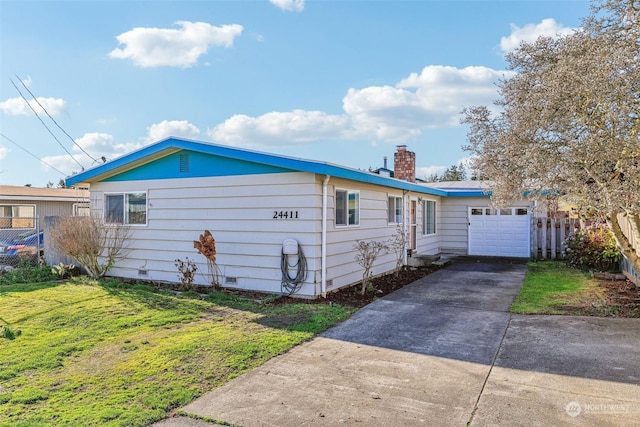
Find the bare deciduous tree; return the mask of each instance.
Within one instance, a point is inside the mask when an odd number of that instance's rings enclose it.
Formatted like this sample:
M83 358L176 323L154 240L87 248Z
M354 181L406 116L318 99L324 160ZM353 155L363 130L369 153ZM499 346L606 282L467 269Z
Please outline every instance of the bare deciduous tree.
M368 242L357 240L354 248L357 252L355 259L364 269L361 291L362 296L366 293L367 284L371 276L371 271L377 257L383 250L387 250L387 246L383 242L373 241Z
M603 0L592 4L592 12L581 28L566 36L555 38L539 38L535 43L525 43L506 57L516 75L499 83L500 99L495 103L502 111L494 116L487 107L466 108L463 112L463 122L470 125L467 148L474 156L471 166L491 182L492 198L495 205L505 205L523 195L543 200L548 196L563 196L579 207L604 213L618 243L631 262L640 270L640 262L628 239L620 230L618 215L626 215L636 239L640 241L640 5L637 0Z
M66 254L78 264L84 268L90 277L95 278L103 277L113 266L117 260L125 256L128 251L126 246L130 233L129 227L121 224L105 224L101 218L90 216L81 216L77 217L59 217L50 230L50 237L54 246L59 250Z
M406 252L408 246L409 240L409 235L405 232L403 223L396 224L396 231L392 238L388 240L387 248L393 251L395 255L396 259L396 266L394 274L397 278L401 270L404 263L404 256Z

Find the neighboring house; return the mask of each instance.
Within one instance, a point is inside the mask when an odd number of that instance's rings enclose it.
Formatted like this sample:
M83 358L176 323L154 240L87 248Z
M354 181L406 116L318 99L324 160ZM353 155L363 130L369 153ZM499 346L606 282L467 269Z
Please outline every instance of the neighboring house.
M36 188L28 186L16 186L0 185L0 265L17 266L21 260L14 252L16 245L20 245L19 255L26 253L33 254L44 253L47 264L55 264L61 261L68 261L65 257L52 250L49 245L47 221L59 216L68 216L89 215L89 190L50 188ZM39 262L40 256L34 259Z
M477 186L464 189L415 183L415 154L400 145L394 156L394 178L328 163L294 158L175 138L169 138L66 179L67 186L90 185L91 209L109 222L128 224L133 232L127 258L117 262L109 275L146 280L179 282L175 261L195 260L201 273L207 273L206 259L195 251L193 243L205 229L210 230L216 240L217 260L223 286L268 292L281 292L283 279L296 282L296 295L314 297L361 280L363 271L355 260L354 244L358 240L383 242L395 237L399 225L408 233L407 251L401 251L405 262L407 254L438 254L442 252L529 257L530 216L527 204L499 212L488 209L489 197ZM393 270L396 264L395 253L380 254L372 273L376 275ZM198 274L196 284L210 284L207 274ZM294 239L302 250L297 256L288 239Z
M37 188L26 186L18 186L0 185L0 230L43 230L45 217L56 216L89 215L89 190L50 188Z

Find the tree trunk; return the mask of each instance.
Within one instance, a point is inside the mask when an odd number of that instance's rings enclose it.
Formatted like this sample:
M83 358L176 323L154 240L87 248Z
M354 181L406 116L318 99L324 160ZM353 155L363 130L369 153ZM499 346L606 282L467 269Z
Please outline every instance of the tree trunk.
M623 254L632 265L636 271L640 272L640 258L636 249L632 245L629 238L622 231L618 218L618 212L612 212L609 223L614 236ZM636 242L640 242L640 219L638 218L638 214L626 213L627 219L629 221L631 230Z

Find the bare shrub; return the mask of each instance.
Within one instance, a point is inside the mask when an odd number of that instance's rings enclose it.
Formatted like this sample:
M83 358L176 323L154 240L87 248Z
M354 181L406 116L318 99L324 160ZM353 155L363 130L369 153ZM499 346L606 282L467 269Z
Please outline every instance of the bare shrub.
M181 290L189 291L195 289L194 282L195 276L198 269L196 264L191 260L187 257L185 261L178 259L175 260L175 264L177 268L179 273L178 277L181 283Z
M380 252L384 251L388 249L385 243L376 241L370 241L368 242L357 240L354 248L357 252L355 259L364 269L362 283L361 294L364 295L366 291L367 285L371 276L371 270Z
M93 278L101 278L112 268L116 261L124 257L128 253L127 245L130 234L130 227L120 224L105 224L101 218L90 216L81 216L77 217L59 217L50 230L50 237L53 244L58 250L64 253L85 269L88 275Z
M397 224L395 233L391 239L390 238L387 244L388 248L394 252L396 259L396 266L394 274L397 278L404 264L404 255L408 246L409 241L408 236L404 229L403 224Z

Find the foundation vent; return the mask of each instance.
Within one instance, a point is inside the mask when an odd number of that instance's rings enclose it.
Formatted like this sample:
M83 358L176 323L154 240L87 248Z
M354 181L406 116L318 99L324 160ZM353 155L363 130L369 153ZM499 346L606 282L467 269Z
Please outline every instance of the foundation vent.
M226 278L225 276L225 284L233 285L237 284L237 277L231 277L227 276Z

